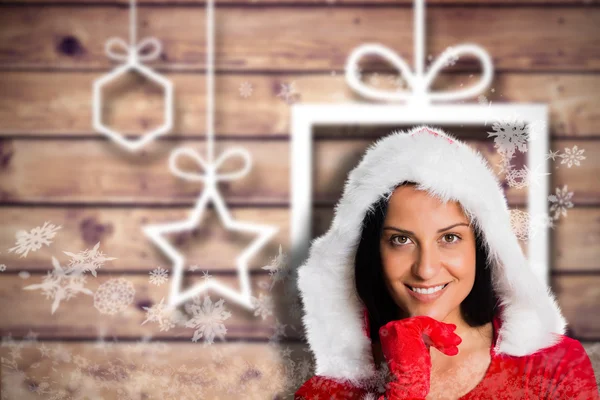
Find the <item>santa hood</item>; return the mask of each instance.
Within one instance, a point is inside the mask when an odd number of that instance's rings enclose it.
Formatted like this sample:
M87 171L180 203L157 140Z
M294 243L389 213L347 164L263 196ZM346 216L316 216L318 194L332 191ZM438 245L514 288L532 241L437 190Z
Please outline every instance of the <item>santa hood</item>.
M360 163L349 173L342 196L335 208L334 218L328 231L323 235L311 241L308 257L298 270L297 284L303 303L303 323L307 340L316 360L316 374L359 383L374 377L377 371L374 364L371 343L365 327L365 308L356 291L354 280L354 260L362 229L362 222L366 213L383 195L390 194L399 183L409 181L417 183L417 189L424 190L443 201L458 201L482 237L488 253L488 262L492 269L493 287L500 302L499 307L501 321L495 348L495 353L516 356L528 355L557 343L565 332L566 322L549 287L537 278L530 266L511 227L508 205L502 188L494 172L480 153L443 130L424 125L405 131L396 131L378 140L368 148Z

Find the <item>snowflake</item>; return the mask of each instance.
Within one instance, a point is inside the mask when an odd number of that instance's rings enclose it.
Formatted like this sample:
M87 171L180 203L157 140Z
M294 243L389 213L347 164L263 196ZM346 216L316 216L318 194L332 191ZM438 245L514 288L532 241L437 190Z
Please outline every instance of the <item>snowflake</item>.
M284 280L290 273L290 268L288 268L287 260L287 256L282 252L282 247L280 244L279 249L279 254L275 257L273 259L269 265L261 267L265 270L268 270L270 275L272 279L271 289L276 282Z
M208 271L203 271L203 275L202 278L203 278L205 282L206 281L210 280L212 277L209 273Z
M307 379L312 375L312 371L314 371L314 366L310 359L306 358L303 358L297 365L297 375L299 375L301 381L305 381Z
M104 314L113 315L125 309L128 305L132 303L134 298L135 290L132 283L122 278L113 278L99 286L94 296L94 306L100 313Z
M246 81L242 83L239 88L239 92L242 97L247 98L251 96L253 92L253 88L252 84Z
M77 367L81 368L85 368L89 363L89 361L84 357L78 354L73 357L73 362Z
M84 250L77 254L64 251L65 254L71 257L69 268L80 271L82 273L89 271L95 278L97 275L96 270L102 267L106 261L114 260L117 258L111 257L105 257L104 253L98 251L100 243L99 242L90 250Z
M200 269L200 266L198 265L191 265L188 269L189 270L187 271L194 272Z
M546 156L546 160L551 159L553 160L551 161L555 161L556 157L562 157L559 155L559 151L553 152L555 151L550 150L549 151Z
M527 212L514 209L515 210L510 210L510 222L513 231L519 240L525 241L536 236L543 229L550 228L554 228L552 218L547 214L537 214L533 216Z
M157 322L159 325L160 331L167 331L184 321L184 318L180 311L164 304L164 298L162 298L160 302L150 307L143 307L146 312L146 318L141 325L143 325L147 322Z
M39 352L40 350L40 355L43 357L50 357L51 355L51 351L49 347L44 343L41 343L38 347Z
M272 297L269 295L265 295L261 293L258 299L252 296L252 302L255 309L254 316L260 315L263 320L267 318L268 316L273 315L274 306Z
M282 82L280 91L277 95L277 97L282 97L285 102L289 104L291 104L295 102L299 96L299 94L296 90L294 81L290 82L292 83L283 83Z
M398 91L406 87L406 83L402 76L403 75L391 74L387 74L386 73L385 78L389 85L391 85Z
M39 335L39 333L35 332L30 329L24 338L24 340L27 342L37 342L37 339Z
M553 219L557 220L561 215L565 217L567 216L567 208L572 208L574 203L570 202L574 192L567 192L567 185L564 185L562 191L560 188L556 188L555 193L548 196L548 199L552 204L549 211L554 212Z
M160 286L168 280L168 272L167 270L162 268L163 267L157 267L157 268L150 272L150 279L149 277L150 283Z
M17 254L21 254L21 258L26 257L29 252L33 252L39 250L42 245L49 246L56 233L63 226L57 226L46 221L43 226L34 228L29 232L22 230L18 231L15 236L16 238L16 247L9 249L9 252L16 252Z
M205 296L202 302L197 295L193 300L193 304L186 304L185 308L187 312L193 315L191 319L186 322L186 327L196 328L192 340L193 342L197 342L200 338L204 337L205 341L205 345L213 344L216 335L223 340L227 330L222 321L231 318L231 313L224 308L224 300L222 299L213 304L209 296Z
M479 104L482 105L488 105L488 100L486 96L482 94L480 94L477 98Z
M71 269L64 270L56 258L52 256L52 263L55 268L44 277L41 284L35 284L24 287L24 290L34 290L41 289L46 298L54 298L51 310L52 315L59 306L62 300L68 300L72 298L78 293L84 293L93 296L93 292L88 289L84 288L86 277L80 271Z
M542 173L538 171L541 165L539 165L531 171L526 165L523 169L513 169L509 163L506 178L509 186L518 189L522 189L526 187L532 183L539 187L540 181L544 175L550 175L550 173Z
M7 268L5 264L0 264L0 272L4 272L6 269Z
M274 332L272 336L268 339L273 342L275 341L279 341L281 337L287 336L285 333L285 329L287 325L288 324L282 324L277 318L273 327Z
M510 221L513 232L519 240L525 241L528 239L529 217L529 213L519 210L514 209L510 211Z
M380 86L381 82L379 74L376 72L368 76L368 80L370 85L375 86Z
M572 149L566 148L564 153L559 156L563 159L561 164L567 164L568 168L571 168L572 165L580 166L580 160L586 159L586 157L582 155L585 149L579 150L576 144Z
M447 67L452 66L456 64L459 58L456 54L450 54L453 50L454 49L450 46L445 50L443 55L448 54L448 59L443 66L443 67Z
M524 153L527 151L528 129L525 123L517 120L508 119L504 121L497 121L493 123L492 128L495 132L487 132L489 136L488 137L496 136L494 139L495 146L502 155L509 159L513 157L515 151L518 150Z

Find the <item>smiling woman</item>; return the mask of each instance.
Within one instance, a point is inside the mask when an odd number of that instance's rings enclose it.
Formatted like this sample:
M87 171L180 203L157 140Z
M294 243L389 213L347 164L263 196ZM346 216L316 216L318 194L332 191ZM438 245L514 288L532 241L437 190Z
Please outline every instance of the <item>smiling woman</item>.
M457 326L454 333L461 338L458 354L450 357L436 351L431 352L431 374L435 380L429 391L429 398L458 398L465 390L474 388L488 368L491 361L489 355L493 339L492 319L497 309L497 299L493 290L490 269L486 264L487 256L481 240L458 202L449 202L444 204L424 191L416 190L416 182L405 182L397 187L390 196L383 196L375 205L372 212L366 215L363 221L361 239L357 249L355 260L356 289L368 311L371 332L378 331L380 327L394 320L423 315ZM384 361L379 335L372 339L374 359L377 366ZM453 381L447 390L440 384L445 377L445 371L464 371L461 378L455 373L448 377ZM469 363L468 371L460 366ZM379 282L378 288L373 282Z
M600 399L590 360L579 342L564 335L566 323L551 291L532 271L511 228L506 199L495 175L481 155L445 132L422 125L408 132L396 132L380 140L369 149L360 163L350 174L329 231L313 241L308 259L298 272L298 282L305 314L303 321L308 341L316 360L316 374L297 390L294 398L395 399ZM445 157L431 159L426 155L439 150Z

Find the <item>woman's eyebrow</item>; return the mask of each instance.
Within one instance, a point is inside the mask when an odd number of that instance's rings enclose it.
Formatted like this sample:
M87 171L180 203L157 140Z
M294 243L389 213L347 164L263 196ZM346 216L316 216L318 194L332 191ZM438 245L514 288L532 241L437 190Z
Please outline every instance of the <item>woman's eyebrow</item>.
M415 233L411 231L402 229L396 227L390 226L386 226L382 229L385 230L392 230L404 233L406 233L414 235ZM470 225L467 223L457 223L444 228L440 229L436 232L440 233L461 225L468 226Z

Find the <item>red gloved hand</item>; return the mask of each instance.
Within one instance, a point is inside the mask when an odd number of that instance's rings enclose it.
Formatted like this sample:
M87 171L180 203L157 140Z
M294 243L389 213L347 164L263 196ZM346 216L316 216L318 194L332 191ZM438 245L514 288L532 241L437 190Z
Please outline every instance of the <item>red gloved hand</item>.
M457 325L444 323L427 316L416 316L399 320L391 321L380 328L379 333L383 355L385 356L389 369L395 380L389 383L385 395L380 396L378 400L425 399L430 389L431 359L429 349L431 344L440 351L449 356L458 354L457 346L463 341L454 331Z

